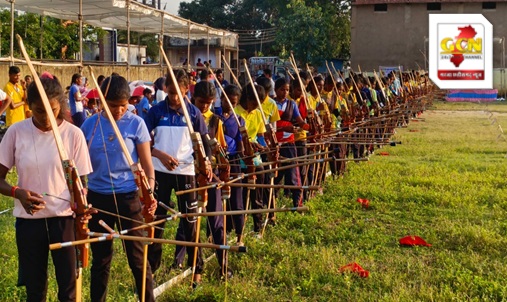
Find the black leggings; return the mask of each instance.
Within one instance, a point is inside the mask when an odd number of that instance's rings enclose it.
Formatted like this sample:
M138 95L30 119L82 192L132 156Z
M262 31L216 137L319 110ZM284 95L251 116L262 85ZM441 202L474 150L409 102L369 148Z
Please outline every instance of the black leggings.
M26 286L27 297L27 301L46 301L48 272L47 271L49 251L49 244L54 243L71 241L75 241L74 226L74 219L69 216L64 217L55 217L43 219L30 219L16 218L16 240L18 251L19 270L18 279L18 286ZM58 287L58 301L75 301L76 297L76 251L75 247L67 247L51 251L52 258L55 270Z
M155 191L159 200L169 206L171 195L173 189L177 191L196 188L194 175L178 175L155 171L155 177L158 184ZM195 217L191 218L185 218L179 219L179 224L177 229L176 240L195 242L196 236L196 223L197 219ZM197 213L197 200L196 191L178 196L178 210L182 213ZM153 273L160 267L162 255L162 244L158 243L154 243L149 246L149 256L148 256ZM204 263L202 257L201 250L199 247L198 252L195 273L200 274L203 269ZM187 248L186 252L188 256L187 265L191 267L193 265L193 261L195 248ZM167 215L167 210L160 206L156 209L156 215ZM178 261L178 254L185 249L180 246L176 246L175 257L175 261ZM155 238L161 238L163 233L161 229L155 229ZM164 229L165 223L158 225Z
M113 255L113 244L112 240L103 241L91 244L91 249L93 257L91 271L91 301L106 301L107 290L110 272L110 268ZM92 201L95 208L113 213L117 213L122 216L130 218L137 221L143 221L143 217L141 211L141 204L137 192L126 193L122 194L116 194L116 201L113 195L103 195L89 190L88 196L88 200ZM139 241L124 240L123 244L127 257L128 263L134 276L137 292L141 293L143 279L142 279L144 263L143 255L144 243ZM115 225L119 231L139 226L140 224L131 220L123 219L100 212L93 215L89 223L90 230L95 232L108 233L99 223L101 219L109 226L114 229ZM147 264L146 282L145 301L154 301L152 276L149 264ZM144 236L144 230L135 230L128 233L129 236Z

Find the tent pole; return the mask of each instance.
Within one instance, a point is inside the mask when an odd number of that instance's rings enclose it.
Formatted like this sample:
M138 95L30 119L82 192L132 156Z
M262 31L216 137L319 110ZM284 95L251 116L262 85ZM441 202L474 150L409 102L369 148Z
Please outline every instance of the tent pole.
M237 37L236 39L236 56L235 54L236 60L236 76L239 80L240 77L239 58L239 42Z
M14 66L14 24L14 8L15 0L11 0L11 24L10 51L10 60L11 58L10 66Z
M83 27L82 2L84 0L79 0L79 12L78 16L79 24L79 42L80 64L79 71L81 74L81 72L83 68Z
M43 42L44 24L44 15L41 15L40 18L40 27L41 31L40 36L40 59L42 62L43 58Z
M226 37L224 33L221 34L223 34L222 38L223 50L223 56L225 59L226 55ZM225 68L225 64L222 64L221 59L222 61L222 57L220 54L217 59L217 68L218 68L222 69L222 65L224 65L224 70Z
M162 45L163 45L164 39L164 19L165 13L164 11L161 15L161 30L159 39L162 41ZM160 68L161 76L164 76L163 60L163 56L162 52L159 47L159 56ZM160 7L160 2L159 5Z
M210 48L209 50L210 42L209 31L209 27L207 27L207 54L208 64L210 65L209 67L211 68L211 65L209 64L210 56Z
M190 46L191 42L190 37L190 30L191 26L189 20L187 23L188 27L187 25L187 72L190 72L191 66L194 65L190 63Z
M127 77L127 81L130 81L130 9L129 11L130 0L126 0L127 20L127 62L126 69Z

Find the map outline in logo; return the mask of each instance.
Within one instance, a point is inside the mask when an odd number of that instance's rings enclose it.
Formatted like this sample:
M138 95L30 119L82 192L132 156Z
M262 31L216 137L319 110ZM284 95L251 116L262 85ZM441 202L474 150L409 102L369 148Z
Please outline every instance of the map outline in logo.
M492 89L492 26L490 22L480 14L430 14L429 17L429 69L430 79L436 83L441 89Z

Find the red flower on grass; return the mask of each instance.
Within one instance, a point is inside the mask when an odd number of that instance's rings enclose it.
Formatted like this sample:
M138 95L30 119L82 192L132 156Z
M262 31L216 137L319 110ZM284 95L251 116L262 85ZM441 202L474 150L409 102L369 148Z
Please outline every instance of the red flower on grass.
M418 236L407 236L400 239L399 240L400 245L409 246L431 246L431 244L428 244L425 240Z
M341 273L348 272L356 273L362 278L367 278L369 275L369 271L368 271L364 269L358 264L356 262L352 262L354 263L351 263L341 267L340 270Z
M369 206L369 201L368 199L358 198L357 197L357 202L359 202L363 207L364 208L368 208Z

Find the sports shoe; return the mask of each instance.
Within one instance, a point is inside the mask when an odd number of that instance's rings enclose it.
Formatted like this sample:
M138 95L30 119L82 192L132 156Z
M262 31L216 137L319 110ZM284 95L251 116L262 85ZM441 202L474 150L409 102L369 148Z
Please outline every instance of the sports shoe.
M223 280L227 280L225 279L229 280L233 278L234 276L233 270L229 268L228 267L226 275L221 273L221 275L220 279ZM226 277L227 275L227 279Z
M178 263L174 262L173 263L170 268L172 270L183 270L183 264Z

